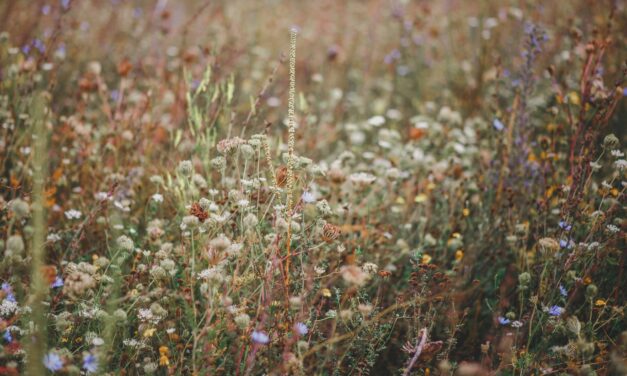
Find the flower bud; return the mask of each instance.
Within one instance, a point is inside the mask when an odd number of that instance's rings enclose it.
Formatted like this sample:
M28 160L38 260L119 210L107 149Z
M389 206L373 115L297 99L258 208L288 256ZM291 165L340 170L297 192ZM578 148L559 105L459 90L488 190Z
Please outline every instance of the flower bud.
M619 140L613 133L606 135L603 141L603 148L609 150L617 148L620 144Z

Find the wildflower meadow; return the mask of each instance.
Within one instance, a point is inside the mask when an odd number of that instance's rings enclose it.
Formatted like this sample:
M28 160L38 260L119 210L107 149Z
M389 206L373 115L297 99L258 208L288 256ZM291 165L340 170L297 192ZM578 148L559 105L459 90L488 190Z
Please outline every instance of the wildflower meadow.
M309 0L0 0L0 375L404 375L627 375L627 201L627 2L622 0Z

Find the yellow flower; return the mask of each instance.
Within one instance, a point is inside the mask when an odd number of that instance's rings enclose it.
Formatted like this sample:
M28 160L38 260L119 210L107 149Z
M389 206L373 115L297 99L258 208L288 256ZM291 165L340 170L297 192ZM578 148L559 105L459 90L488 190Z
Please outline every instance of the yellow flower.
M591 278L587 276L583 279L584 284L587 285L591 284L592 282Z
M424 264L429 264L432 259L431 255L425 254L422 256L421 263Z
M598 299L595 301L595 305L598 307L601 307L606 305L606 301L602 299Z
M570 92L568 95L569 102L575 105L580 105L581 101L580 100L578 93L574 92Z
M462 212L463 216L465 217L469 216L470 212L471 211L467 208L464 208Z
M321 291L322 296L326 297L328 297L326 298L331 297L331 291L327 288L323 288Z
M414 200L417 203L422 203L426 201L427 200L427 196L425 194L421 193L416 196Z
M146 330L145 330L143 334L143 337L148 338L152 337L156 331L156 329L155 328L151 328Z

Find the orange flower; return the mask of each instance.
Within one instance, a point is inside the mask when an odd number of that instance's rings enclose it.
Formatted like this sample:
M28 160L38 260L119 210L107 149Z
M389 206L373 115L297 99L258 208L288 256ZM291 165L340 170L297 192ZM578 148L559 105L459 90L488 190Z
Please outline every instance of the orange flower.
M161 346L159 349L160 356L159 365L162 366L168 366L169 364L169 360L168 356L169 354L169 350L167 346Z
M461 261L463 258L464 254L463 250L459 249L460 250L457 250L455 254L455 258L457 261Z

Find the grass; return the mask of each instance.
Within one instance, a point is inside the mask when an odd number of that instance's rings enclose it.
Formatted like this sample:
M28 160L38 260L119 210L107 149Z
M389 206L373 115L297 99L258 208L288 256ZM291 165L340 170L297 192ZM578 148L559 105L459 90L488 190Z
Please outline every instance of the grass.
M0 250L0 374L211 375L619 375L627 373L627 329L625 325L625 191L626 47L620 31L627 27L627 8L620 2L574 1L564 4L535 1L427 2L389 1L332 2L68 1L17 1L0 4Z

